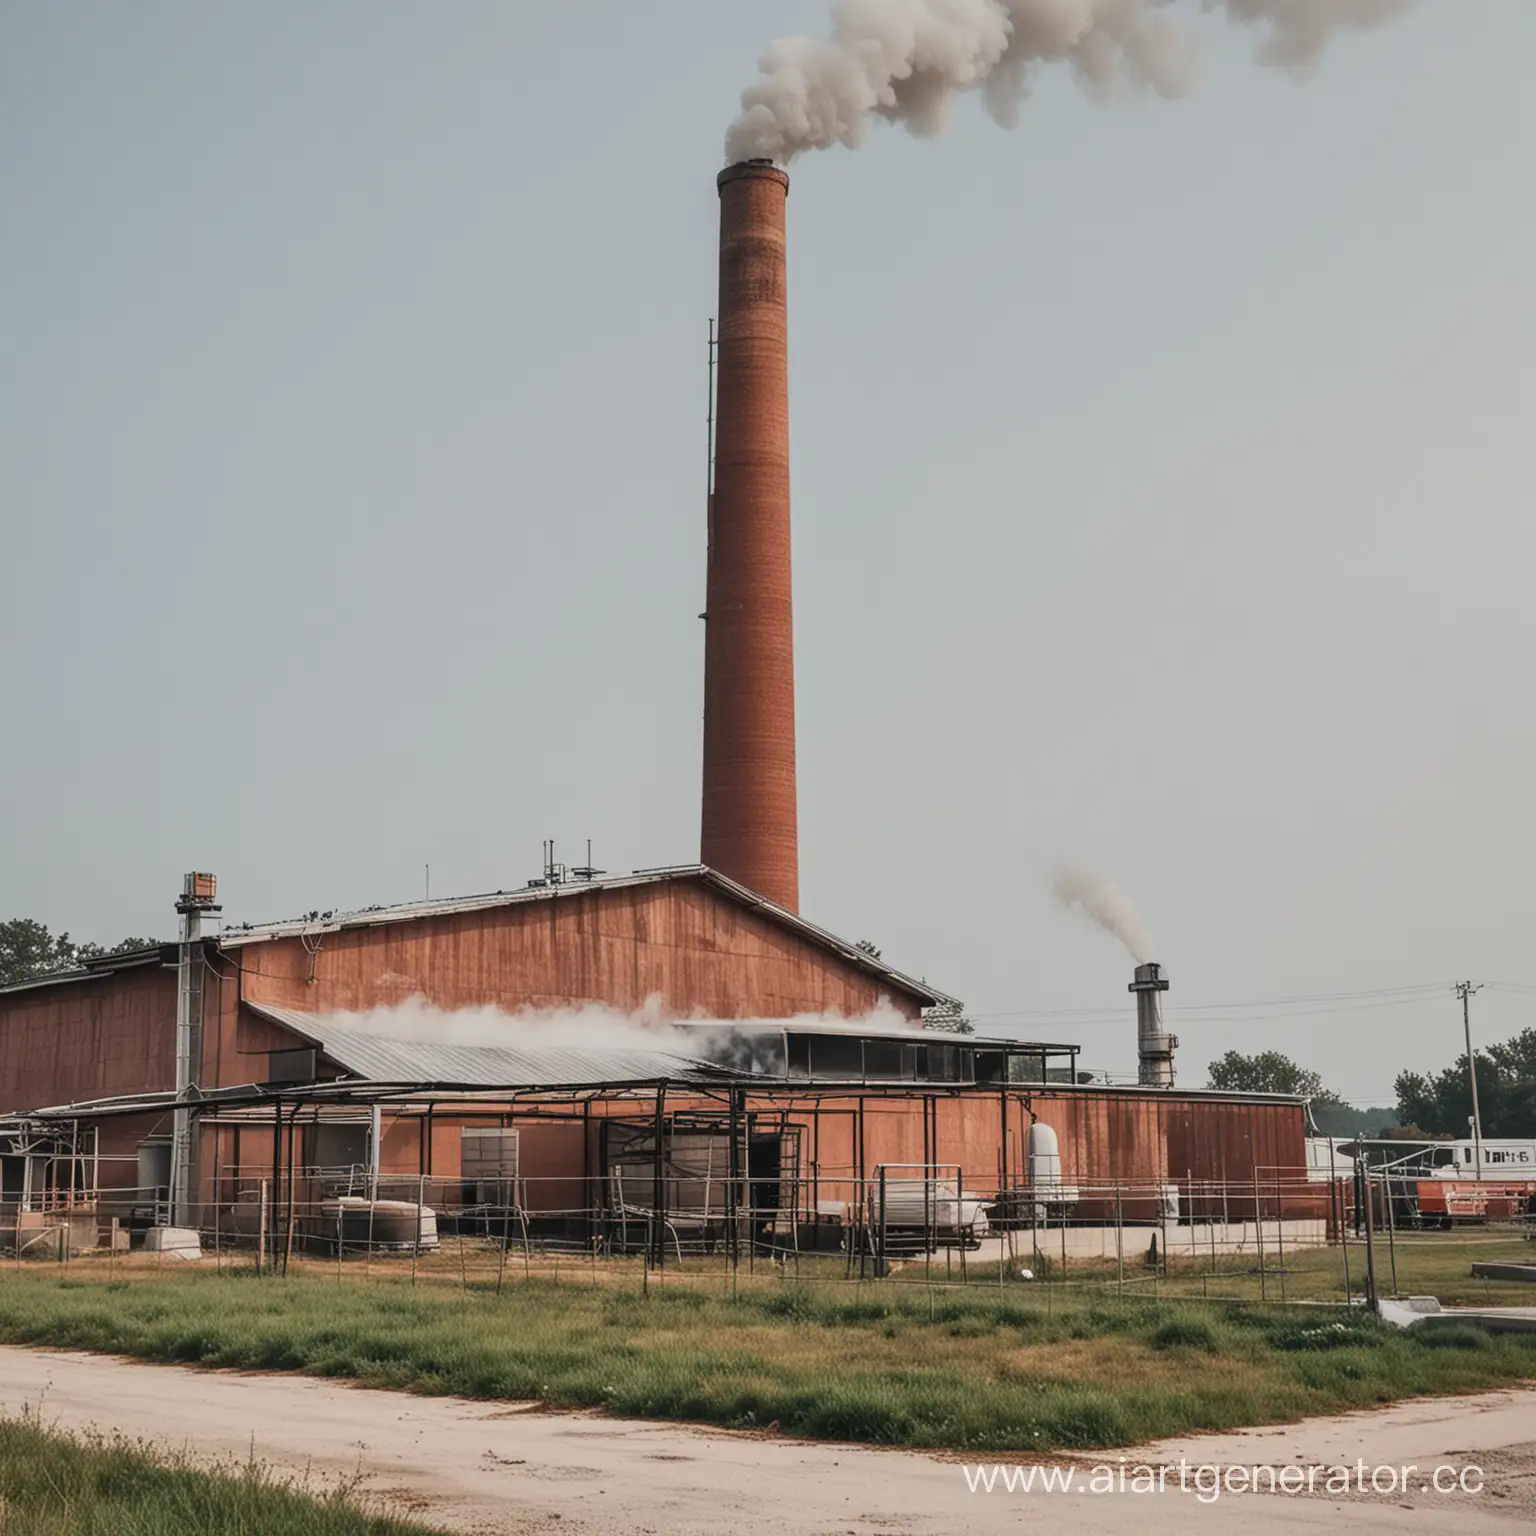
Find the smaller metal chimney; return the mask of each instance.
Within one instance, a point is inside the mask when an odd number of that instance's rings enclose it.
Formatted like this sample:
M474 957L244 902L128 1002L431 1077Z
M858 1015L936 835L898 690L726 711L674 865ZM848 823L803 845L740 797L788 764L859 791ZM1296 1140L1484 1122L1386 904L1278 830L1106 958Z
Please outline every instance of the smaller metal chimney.
M1169 982L1161 976L1160 964L1146 963L1136 967L1133 982L1127 990L1137 995L1139 1085L1148 1087L1171 1088L1174 1084L1174 1053L1179 1043L1177 1037L1164 1031L1162 1013L1161 994L1169 989Z
M203 953L201 938L201 916L219 912L216 876L207 872L189 872L184 877L183 892L175 907L180 919L176 1051L176 1107L173 1113L170 1225L183 1228L195 1225L196 1166L194 1153L191 1103L196 1096L201 1063Z

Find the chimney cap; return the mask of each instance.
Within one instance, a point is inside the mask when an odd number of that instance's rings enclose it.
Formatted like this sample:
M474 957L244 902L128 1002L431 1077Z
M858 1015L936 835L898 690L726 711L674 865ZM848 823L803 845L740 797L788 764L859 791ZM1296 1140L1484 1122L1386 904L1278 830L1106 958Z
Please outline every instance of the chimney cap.
M1161 976L1161 968L1159 963L1149 962L1137 966L1134 973L1135 979L1127 990L1132 992L1166 991L1170 989L1170 982Z
M753 159L729 165L717 175L717 190L722 192L726 185L736 180L761 179L777 181L784 189L787 197L789 182L788 172L768 159Z

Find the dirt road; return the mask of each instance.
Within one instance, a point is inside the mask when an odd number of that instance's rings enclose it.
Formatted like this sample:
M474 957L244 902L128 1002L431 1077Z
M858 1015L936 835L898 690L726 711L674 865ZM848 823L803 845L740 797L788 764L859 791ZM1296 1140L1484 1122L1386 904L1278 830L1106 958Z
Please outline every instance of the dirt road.
M1536 1390L1421 1402L1295 1426L1165 1442L1126 1453L1128 1482L1138 1465L1167 1466L1163 1493L1088 1492L1093 1467L1122 1465L1116 1452L1076 1458L1076 1492L971 1492L962 1463L912 1453L816 1444L445 1398L416 1397L291 1376L225 1374L135 1363L99 1356L0 1347L0 1413L41 1405L44 1420L70 1427L91 1426L223 1458L255 1456L281 1470L313 1472L322 1482L365 1472L367 1489L398 1511L459 1531L605 1536L616 1532L695 1536L723 1531L808 1536L993 1532L1054 1528L1129 1536L1170 1536L1188 1530L1290 1535L1340 1530L1441 1532L1458 1536L1528 1530L1536 1515ZM1194 1466L1419 1465L1408 1495L1325 1497L1320 1475L1313 1494L1219 1492L1211 1502L1178 1489L1180 1459ZM1484 1492L1437 1495L1418 1491L1433 1467L1480 1466Z

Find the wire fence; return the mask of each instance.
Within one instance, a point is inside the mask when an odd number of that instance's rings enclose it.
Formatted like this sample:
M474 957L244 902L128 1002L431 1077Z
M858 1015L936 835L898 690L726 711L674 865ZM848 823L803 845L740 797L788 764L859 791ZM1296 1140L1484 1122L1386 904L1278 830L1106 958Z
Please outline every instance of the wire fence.
M885 1164L867 1172L830 1165L754 1166L746 1148L736 1157L677 1141L656 1148L635 1137L607 1158L602 1173L523 1174L501 1144L452 1177L372 1171L365 1163L285 1163L274 1172L246 1164L214 1171L189 1231L169 1227L170 1191L163 1183L138 1184L134 1159L96 1159L94 1188L43 1181L26 1197L0 1201L0 1250L15 1268L48 1263L79 1273L129 1276L196 1263L232 1274L333 1276L338 1283L396 1280L496 1290L540 1278L625 1286L799 1282L1007 1288L1268 1301L1343 1300L1435 1289L1447 1237L1508 1244L1524 1239L1530 1197L1510 1192L1469 1216L1425 1199L1420 1184L1366 1173L1321 1181L1291 1169L1259 1169L1243 1180L1069 1182L976 1180L956 1163Z

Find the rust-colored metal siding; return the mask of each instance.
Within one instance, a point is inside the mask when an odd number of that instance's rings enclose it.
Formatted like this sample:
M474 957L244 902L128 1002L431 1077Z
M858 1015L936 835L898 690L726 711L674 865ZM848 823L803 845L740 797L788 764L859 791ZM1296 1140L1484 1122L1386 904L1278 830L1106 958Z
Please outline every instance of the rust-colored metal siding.
M176 979L173 969L143 968L54 984L0 996L0 1111L26 1110L69 1102L162 1089L174 1086Z
M806 1126L806 1148L814 1147L825 1197L848 1199L857 1173L872 1177L879 1166L928 1162L958 1166L967 1184L983 1190L1001 1187L1005 1165L1010 1188L1023 1183L1030 1113L1058 1133L1064 1182L1080 1187L1080 1218L1111 1219L1119 1185L1123 1215L1141 1220L1154 1212L1160 1186L1178 1185L1186 1212L1206 1217L1204 1185L1226 1184L1224 1209L1233 1220L1253 1218L1255 1173L1265 1216L1273 1216L1282 1197L1286 1216L1314 1215L1318 1196L1305 1188L1305 1120L1300 1103L1227 1102L1150 1090L1144 1093L1008 1089L1007 1093L981 1090L935 1095L931 1128L925 1141L921 1097L891 1097L865 1101L861 1151L855 1099L819 1099L820 1127L810 1101L753 1095L748 1102L759 1113L787 1112L791 1122Z
M900 994L879 978L746 907L718 896L694 880L571 893L554 900L368 926L300 939L290 935L240 949L244 999L318 1013L363 1009L419 997L439 1007L554 1008L591 1001L635 1011L655 997L664 1011L682 1017L778 1017L836 1009L853 1016L869 1011L884 997L907 1016L917 1016L921 1000ZM248 1076L225 1072L225 1081L249 1081Z
M771 165L754 162L731 167L720 174L719 358L714 492L710 507L706 615L701 861L791 911L798 910L798 873L787 368L786 235L787 174Z

